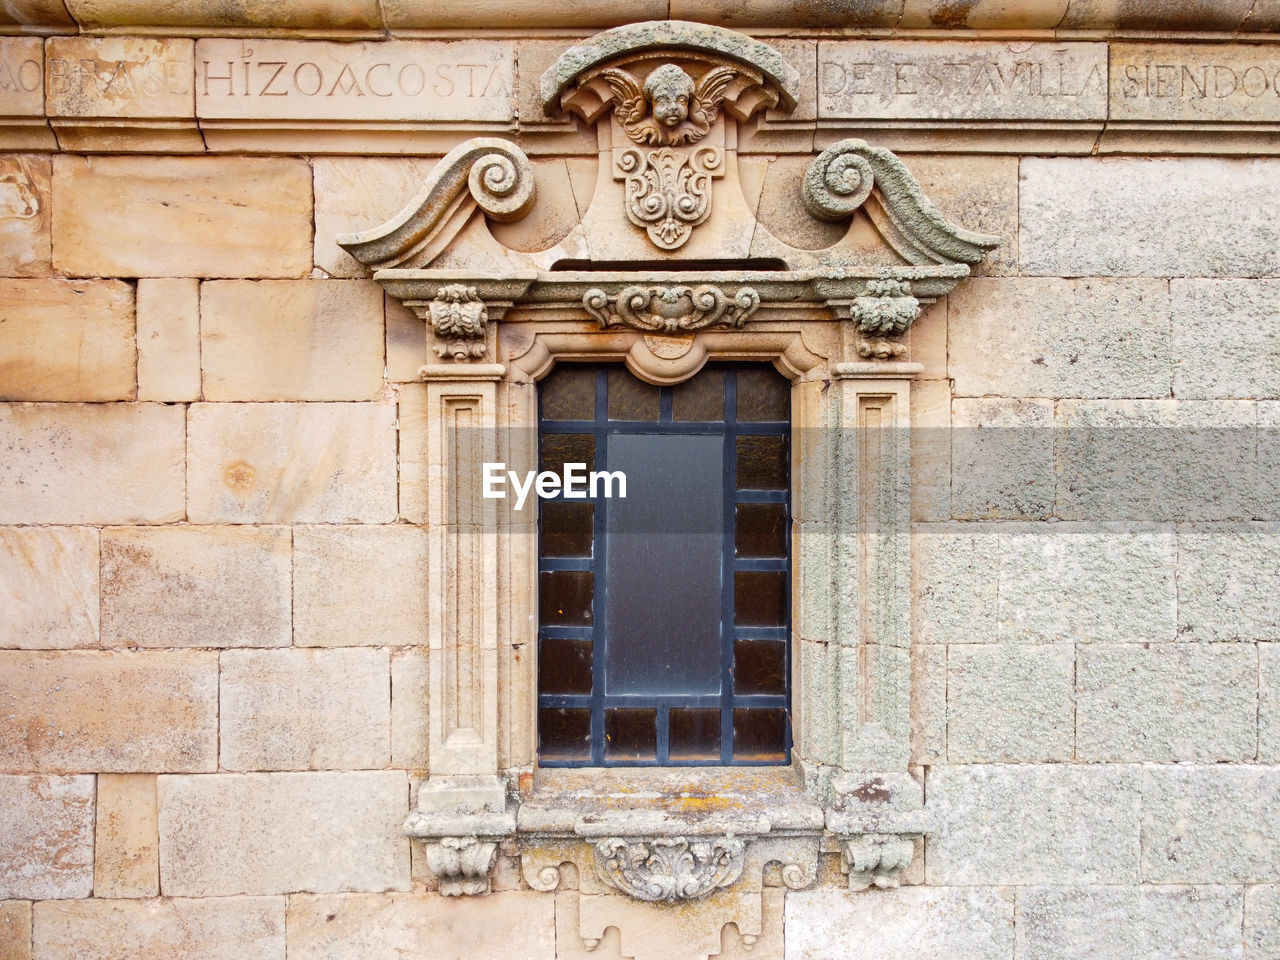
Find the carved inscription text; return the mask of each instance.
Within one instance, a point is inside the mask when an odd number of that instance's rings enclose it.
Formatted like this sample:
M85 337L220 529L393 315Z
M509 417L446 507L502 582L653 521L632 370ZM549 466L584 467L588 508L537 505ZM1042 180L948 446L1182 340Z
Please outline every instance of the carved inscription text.
M1112 116L1119 119L1151 120L1280 121L1280 58L1266 48L1244 45L1115 44L1111 52L1111 98Z
M10 116L38 116L42 114L44 105L43 68L43 44L40 38L30 37L0 37L0 114Z

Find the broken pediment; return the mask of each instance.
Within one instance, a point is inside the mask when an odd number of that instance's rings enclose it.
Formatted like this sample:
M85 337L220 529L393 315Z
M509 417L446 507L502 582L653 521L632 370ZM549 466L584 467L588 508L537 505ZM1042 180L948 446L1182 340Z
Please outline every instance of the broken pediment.
M367 232L339 237L340 244L375 271L374 276L453 345L436 351L463 361L483 356L483 346L467 346L441 318L460 315L459 284L489 306L468 339L482 342L484 324L515 304L556 305L606 326L620 322L641 329L697 329L713 325L739 326L751 313L762 318L777 304L811 304L827 317L856 321L861 357L886 360L902 354L901 339L923 306L951 290L1000 240L953 225L930 202L906 167L889 151L852 138L831 145L811 162L785 216L845 226L829 245L809 250L780 240L757 216L762 180L739 169L738 126L769 106L789 111L795 104L796 72L776 50L759 41L709 25L667 21L615 28L566 50L541 78L543 109L596 128L599 161L590 201L560 240L542 250L516 250L500 242L489 225L519 220L534 207L539 187L532 162L514 142L482 137L460 144L439 162L421 191L395 218ZM503 294L491 302L491 281L505 280ZM688 263L706 267L693 285Z

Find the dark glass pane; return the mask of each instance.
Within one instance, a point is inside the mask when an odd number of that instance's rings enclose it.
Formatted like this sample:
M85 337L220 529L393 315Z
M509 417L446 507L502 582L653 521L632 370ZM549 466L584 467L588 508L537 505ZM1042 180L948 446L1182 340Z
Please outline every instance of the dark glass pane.
M734 576L734 623L741 626L780 626L785 624L787 574L783 571L737 571Z
M593 573L589 571L545 571L540 574L539 595L540 623L545 626L588 626L592 624Z
M785 693L785 654L786 646L784 641L748 639L737 639L734 646L734 692L739 695L754 694L774 694L781 695Z
M673 388L673 420L678 421L722 421L724 416L724 372L717 370L703 370L688 381Z
M619 708L605 710L605 758L609 760L654 761L656 757L657 734L656 729L656 709Z
M758 708L754 709L734 709L733 714L734 737L733 752L734 759L740 761L757 761L785 763L787 759L785 749L787 722L787 714L784 708Z
M554 472L562 475L564 463L584 463L588 472L594 469L594 436L590 434L544 434L541 439L541 469ZM531 487L531 495L536 497L536 492ZM508 495L514 497L514 491L509 491Z
M608 418L612 420L657 422L659 414L659 388L643 382L621 367L609 370L608 379Z
M737 490L786 490L789 485L789 457L786 437L779 435L743 435L738 437L736 454Z
M592 642L584 640L548 638L539 641L538 678L538 693L543 694L590 694L592 690Z
M592 556L594 507L591 502L569 501L546 501L541 503L541 556L559 558Z
M607 691L612 694L712 694L720 690L722 527L722 438L718 436L622 435L609 437L608 467L626 472L628 497L609 501L606 521Z
M673 761L718 763L720 759L721 729L720 710L713 708L672 708L669 712L669 759Z
M771 367L747 367L739 370L737 376L737 417L739 421L762 422L784 422L790 419L790 382Z
M538 712L539 758L545 762L569 762L589 760L591 755L591 713L589 709L567 708L541 708Z
M542 417L548 420L593 420L594 414L596 368L563 364L556 367L539 385Z
M735 542L736 556L746 558L782 558L786 556L786 505L781 503L740 503L735 506L736 521Z

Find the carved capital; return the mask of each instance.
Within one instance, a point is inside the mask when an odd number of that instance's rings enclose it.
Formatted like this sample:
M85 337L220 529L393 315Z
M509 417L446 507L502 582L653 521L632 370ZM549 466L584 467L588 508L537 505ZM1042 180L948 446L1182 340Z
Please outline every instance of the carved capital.
M731 298L718 286L704 284L693 287L679 285L627 286L611 297L598 287L588 290L583 297L583 306L604 328L623 325L642 331L669 334L694 331L718 325L740 327L760 305L760 296L753 288L745 286L739 288Z
M442 837L425 843L427 866L438 879L441 893L446 896L471 895L482 895L490 893L490 873L496 858L497 845L496 841L470 837Z
M911 864L915 844L910 836L891 834L863 834L840 838L842 868L848 875L849 889L854 890L864 890L871 886L879 888L895 888L900 885L902 872Z
M742 875L745 859L744 841L734 837L697 838L665 837L640 840L616 838L601 839L594 846L596 872L602 880L637 899L654 902L671 902L700 899L718 889L732 884Z
M439 288L435 298L429 303L430 321L437 340L433 350L441 358L449 356L456 360L470 360L484 357L486 350L484 339L488 315L484 302L479 298L475 287L461 284L449 284Z
M860 338L857 345L859 355L865 358L892 359L899 357L906 349L900 341L916 320L920 312L920 302L912 295L909 281L884 279L867 281L867 295L858 297L852 302L851 319L855 322Z

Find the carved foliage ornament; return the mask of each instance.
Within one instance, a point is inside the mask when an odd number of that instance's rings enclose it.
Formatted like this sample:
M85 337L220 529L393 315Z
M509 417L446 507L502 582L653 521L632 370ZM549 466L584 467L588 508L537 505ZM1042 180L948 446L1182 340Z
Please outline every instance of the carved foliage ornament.
M895 835L866 834L841 839L842 864L848 874L850 890L862 890L872 886L879 888L897 888L900 884L902 872L909 866L913 856L914 846L911 837Z
M475 287L458 284L450 284L439 288L436 297L429 304L432 327L439 341L433 348L439 357L451 356L458 360L482 358L486 351L484 340L485 329L488 318L485 304L479 298Z
M855 323L860 336L857 348L861 356L882 359L899 356L905 350L899 339L912 327L920 312L920 303L911 293L910 283L904 280L885 279L868 281L867 294L856 298L852 307L851 318Z
M638 899L653 902L669 902L698 899L735 882L742 873L745 861L745 844L741 839L726 837L698 839L670 837L644 840L609 838L597 842L594 846L597 873L603 881Z
M490 879L489 874L495 860L497 847L495 842L472 837L442 837L438 841L427 843L425 849L428 868L438 879L441 893L446 896L471 895L482 895L490 892Z
M760 295L750 287L740 287L732 298L718 287L708 284L693 286L627 286L612 297L597 287L590 290L583 297L583 308L600 322L602 328L623 325L647 332L671 333L690 332L718 325L740 327L760 305Z
M723 153L715 148L705 147L690 151L679 151L666 147L656 150L625 149L617 156L616 169L625 181L625 210L631 222L646 231L650 241L663 250L676 250L690 238L693 228L706 220L711 212L711 177L722 169Z

